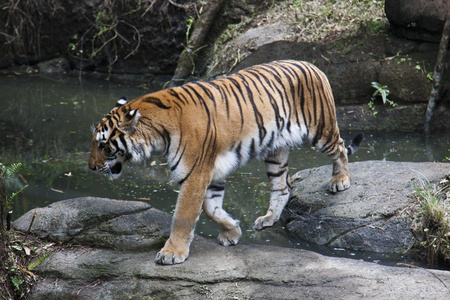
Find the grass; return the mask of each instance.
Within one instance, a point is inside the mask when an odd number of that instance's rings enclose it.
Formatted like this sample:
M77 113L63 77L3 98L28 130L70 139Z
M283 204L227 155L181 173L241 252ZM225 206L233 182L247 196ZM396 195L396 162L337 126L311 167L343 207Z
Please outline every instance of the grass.
M296 25L296 29L293 35L297 41L304 41L308 42L321 40L345 33L351 35L357 32L361 27L365 27L369 29L371 33L377 33L383 29L387 21L384 12L384 1L380 0L349 0L345 1L337 0L332 1L314 0L292 0L283 2L282 10L293 14L292 22ZM277 13L272 16L274 22L283 20L285 16L281 13Z
M438 184L433 184L426 180L420 180L420 186L414 184L416 195L416 213L414 217L414 222L411 229L418 243L425 253L427 261L429 265L437 265L441 264L450 265L450 174Z
M280 22L289 25L289 29L284 32L281 40L297 42L315 42L325 40L330 40L354 36L361 30L373 34L383 31L388 22L384 12L384 0L302 0L288 0L284 1L273 1L271 6L264 12L252 17L245 17L239 24L230 24L217 40L212 48L210 56L214 58L209 63L209 73L228 73L238 63L250 53L251 45L239 48L230 40L252 27L258 27L273 24ZM215 72L211 71L216 68Z

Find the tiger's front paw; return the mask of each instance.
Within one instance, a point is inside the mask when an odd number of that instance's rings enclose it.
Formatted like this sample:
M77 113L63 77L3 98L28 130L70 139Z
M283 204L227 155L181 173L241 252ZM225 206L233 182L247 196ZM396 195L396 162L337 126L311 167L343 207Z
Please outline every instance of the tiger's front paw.
M220 233L218 237L218 240L221 245L225 246L229 246L236 245L239 241L240 238L242 234L241 228L237 225L236 227L230 230L225 230Z
M170 265L182 263L186 260L189 254L189 249L186 250L182 249L183 250L172 249L171 247L166 246L161 249L157 254L155 258L155 262L159 264L168 265Z
M343 174L340 174L333 176L330 181L329 188L330 191L334 193L339 192L337 191L342 191L349 188L350 186L350 177L347 175Z

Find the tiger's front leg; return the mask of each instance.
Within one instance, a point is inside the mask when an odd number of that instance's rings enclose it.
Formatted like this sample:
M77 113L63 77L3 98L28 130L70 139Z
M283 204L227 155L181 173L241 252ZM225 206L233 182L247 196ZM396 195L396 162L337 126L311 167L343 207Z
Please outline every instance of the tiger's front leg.
M185 180L181 186L172 223L171 234L165 245L156 256L155 261L160 264L176 264L183 263L189 255L189 248L194 236L195 225L200 215L203 201L210 177L207 176L208 172L199 172L192 172L189 177Z
M253 228L256 230L262 230L263 228L272 226L280 217L281 213L289 199L291 186L290 185L288 171L288 164L289 148L281 148L265 160L267 172L267 174L271 182L271 192L269 209L265 215L258 218L255 222Z

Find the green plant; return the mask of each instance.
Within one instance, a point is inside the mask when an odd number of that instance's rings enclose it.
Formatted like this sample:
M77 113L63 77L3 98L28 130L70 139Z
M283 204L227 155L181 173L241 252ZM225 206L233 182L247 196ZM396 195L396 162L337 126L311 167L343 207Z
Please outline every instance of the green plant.
M13 200L26 186L15 192L9 198L6 187L6 180L12 178L18 171L22 167L22 163L14 163L7 167L0 163L0 250L0 264L3 268L0 268L0 293L2 299L22 299L29 291L30 285L34 280L34 274L27 270L22 265L23 260L22 256L16 253L19 248L25 252L25 256L32 254L25 249L31 250L24 244L25 238L21 241L16 236L10 229L9 223L10 221L9 216L11 215L8 211L8 217L5 219L7 224L6 229L3 224L4 208L9 209Z
M375 102L376 98L381 98L383 104L389 104L394 107L398 105L397 104L391 100L387 98L389 96L390 92L387 87L386 85L383 85L377 82L372 82L371 85L375 90L368 105L371 110L373 110L373 116L374 116L378 113L375 109Z
M19 170L23 166L22 163L14 163L7 167L0 163L0 196L1 200L0 205L0 230L3 230L3 220L5 209L10 210L12 202L16 196L22 192L28 185L24 186L17 191L13 192L9 198L6 187L6 181L14 176ZM7 228L9 228L9 220L7 217Z
M419 185L414 183L414 187L416 195L417 205L417 211L412 228L415 237L419 244L425 251L427 260L430 265L436 265L441 262L450 264L450 183L448 179L444 179L438 184L433 184L426 180L421 180Z

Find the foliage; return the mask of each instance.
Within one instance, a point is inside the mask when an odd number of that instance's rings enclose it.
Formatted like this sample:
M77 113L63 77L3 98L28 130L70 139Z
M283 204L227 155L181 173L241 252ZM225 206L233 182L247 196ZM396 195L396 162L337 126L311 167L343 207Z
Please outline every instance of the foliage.
M361 27L365 27L372 33L376 33L384 30L386 23L386 19L384 16L384 1L376 0L357 0L341 1L337 0L327 1L316 1L294 0L292 1L287 1L290 9L294 11L298 28L303 40L313 41L333 36L338 33L347 32L351 34L358 31Z
M3 233L4 238L1 245L0 260L0 264L3 268L0 268L0 295L1 299L22 299L27 298L33 284L39 277L32 272L47 258L48 258L55 249L54 243L45 243L35 238L22 233L11 230Z
M218 73L228 73L238 62L246 57L252 50L252 45L245 45L245 47L238 47L229 41L251 27L259 27L280 22L287 25L283 30L283 40L298 42L309 42L327 40L335 40L342 37L351 37L361 32L372 34L384 31L388 22L384 12L384 0L351 0L345 1L333 0L329 1L319 0L285 0L283 1L271 1L272 5L267 5L266 10L255 15L242 16L238 24L228 24L228 26L217 39L211 50L214 60L210 62L209 72L219 69Z
M378 113L375 109L375 102L376 98L381 97L383 104L389 104L394 107L398 105L397 104L391 100L387 98L389 96L390 92L387 87L386 85L383 85L377 82L372 82L371 85L375 90L368 105L371 110L373 110L373 116L374 116Z
M31 271L49 255L46 250L39 244L35 242L30 238L33 242L27 242L27 235L23 236L19 233L7 229L9 226L5 228L3 223L4 207L9 209L14 198L16 196L27 187L26 185L19 190L15 192L8 199L8 194L6 190L6 180L12 178L19 170L23 165L20 163L15 163L7 167L0 163L0 185L1 189L0 216L0 232L1 236L0 243L0 264L2 267L0 270L0 294L3 299L21 299L26 297L30 290L32 284L37 278ZM37 262L29 263L34 257L38 257Z
M39 1L31 0L4 0L0 5L0 15L3 24L0 24L0 45L2 45L1 52L9 59L14 59L13 55L21 56L31 52L40 55L42 51L42 41L46 37L41 35L41 30L38 28L46 21L44 16L57 14L57 12L63 9L57 0L43 0Z
M132 24L126 21L128 16L137 12L141 12L143 17L147 12L152 10L153 6L158 0L146 0L131 2L124 0L103 0L97 5L93 6L89 16L86 18L90 25L86 31L80 35L76 34L71 38L75 41L68 45L68 50L70 54L81 59L93 59L102 56L107 58L109 71L111 67L119 58L126 59L135 54L138 50L140 46L142 33ZM126 55L122 57L123 49L129 49Z
M167 32L167 27L180 31L171 16L170 9L184 9L183 5L179 5L175 1L157 0L141 0L137 1L119 0L75 1L44 0L40 1L30 0L4 0L0 5L0 18L5 21L0 24L0 50L10 62L20 63L32 63L28 60L44 57L48 57L49 53L64 53L72 57L72 61L79 62L81 68L94 65L107 67L109 71L117 61L126 59L137 53L142 47L141 39L144 34L154 36ZM154 28L161 30L154 35ZM150 26L140 26L148 22ZM54 28L55 23L61 28ZM149 22L140 21L147 18Z
M436 265L440 263L450 264L450 174L437 185L431 183L427 180L421 180L421 186L414 184L416 194L417 206L417 212L414 219L412 230L416 239L420 245L425 250L427 260L430 265Z

